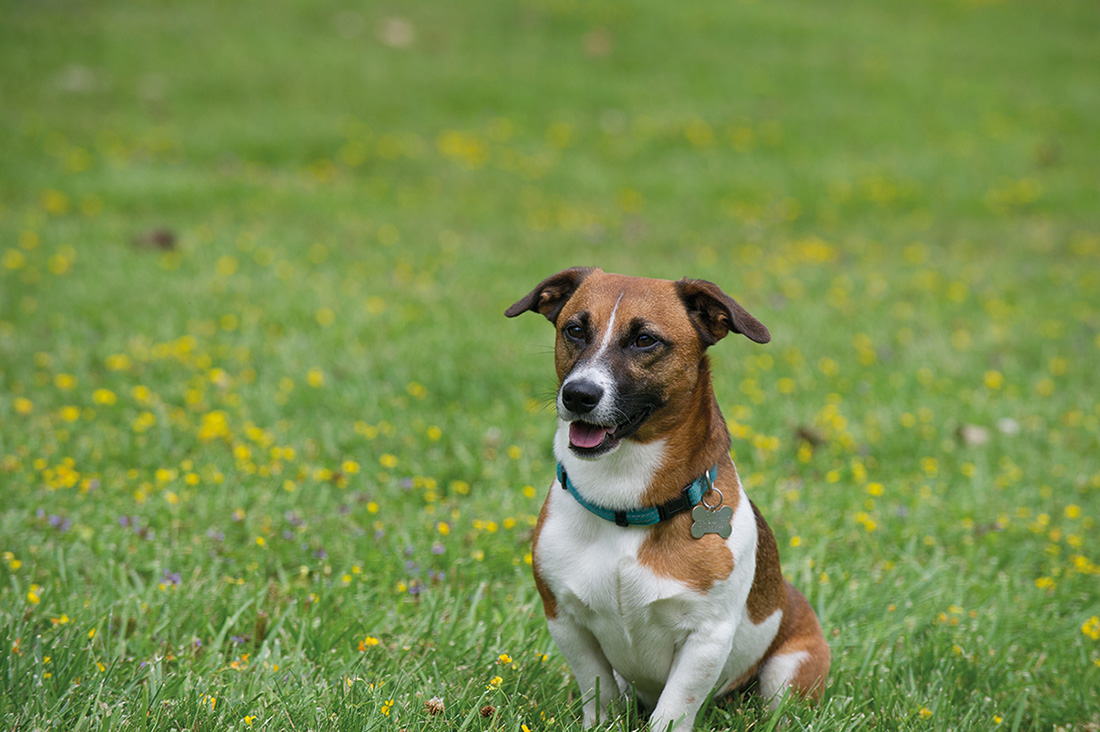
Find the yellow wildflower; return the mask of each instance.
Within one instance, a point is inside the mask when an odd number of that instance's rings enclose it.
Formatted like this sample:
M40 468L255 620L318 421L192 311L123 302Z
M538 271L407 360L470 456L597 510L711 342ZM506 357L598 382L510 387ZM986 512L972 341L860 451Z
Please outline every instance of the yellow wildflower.
M74 389L77 385L78 382L75 376L65 373L60 373L54 376L54 384L59 389L68 391Z
M1004 384L1004 378L1003 374L995 370L989 370L984 373L983 380L986 387L991 390L1000 390Z
M112 390L101 388L95 390L92 395L92 399L96 404L108 406L113 405L117 402L117 396Z
M1100 640L1100 617L1096 616L1091 616L1081 627L1082 633L1093 640Z

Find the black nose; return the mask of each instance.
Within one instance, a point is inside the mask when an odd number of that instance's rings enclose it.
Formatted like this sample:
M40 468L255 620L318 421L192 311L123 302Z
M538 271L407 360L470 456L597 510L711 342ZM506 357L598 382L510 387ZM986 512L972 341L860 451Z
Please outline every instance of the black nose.
M575 414L584 414L590 412L597 406L604 394L603 388L594 382L583 380L576 380L566 384L562 390L562 402L569 411Z

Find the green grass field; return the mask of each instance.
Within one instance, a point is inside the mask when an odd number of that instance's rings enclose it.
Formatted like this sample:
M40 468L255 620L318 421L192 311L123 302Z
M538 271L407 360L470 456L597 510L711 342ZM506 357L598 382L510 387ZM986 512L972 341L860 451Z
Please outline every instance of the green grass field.
M579 730L574 681L547 634L529 570L531 527L552 474L552 328L534 315L508 322L502 312L543 277L572 264L665 278L700 277L718 282L773 332L768 346L728 338L712 350L716 384L745 486L776 532L786 572L816 606L834 651L830 685L820 707L789 704L787 730L1100 730L1100 7L1086 0L881 2L544 0L396 3L12 0L0 8L0 728L15 730L246 729ZM700 728L772 731L781 720L750 694L704 707ZM611 728L638 723L634 709Z

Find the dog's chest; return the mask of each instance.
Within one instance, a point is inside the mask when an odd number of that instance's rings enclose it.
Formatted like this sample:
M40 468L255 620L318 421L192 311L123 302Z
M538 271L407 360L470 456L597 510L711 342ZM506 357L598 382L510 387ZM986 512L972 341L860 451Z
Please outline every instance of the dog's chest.
M646 534L644 529L619 527L589 513L558 488L559 493L553 496L550 516L539 537L537 560L545 579L554 591L559 606L574 616L591 618L607 614L627 618L650 612L654 604L677 598L690 602L692 593L680 582L659 576L639 561L639 551Z
M688 634L722 610L715 607L718 598L696 592L678 580L661 576L639 560L639 550L647 534L644 528L622 528L589 513L560 488L553 489L547 519L539 535L535 557L541 576L556 596L557 610L590 631L619 674L642 686L648 681L659 686L666 678L676 649L681 646Z

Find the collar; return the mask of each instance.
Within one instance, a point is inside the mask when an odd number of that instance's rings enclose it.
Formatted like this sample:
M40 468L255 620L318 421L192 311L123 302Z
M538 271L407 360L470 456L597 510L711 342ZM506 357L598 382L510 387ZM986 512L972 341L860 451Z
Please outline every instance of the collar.
M624 527L629 526L649 526L671 518L678 514L692 509L712 487L717 477L717 464L711 468L683 489L676 498L658 506L618 511L597 505L584 498L569 479L563 466L559 461L557 468L557 476L562 487L570 493L580 505L595 515Z

